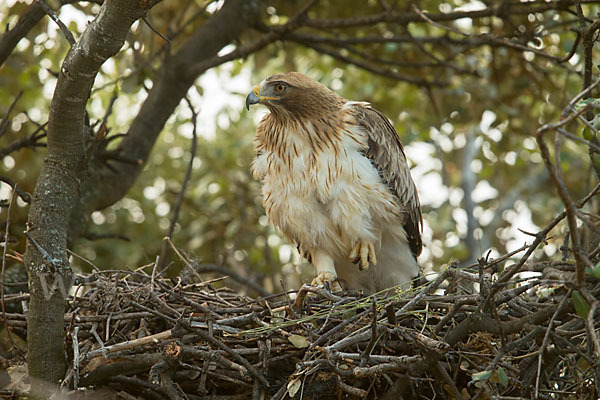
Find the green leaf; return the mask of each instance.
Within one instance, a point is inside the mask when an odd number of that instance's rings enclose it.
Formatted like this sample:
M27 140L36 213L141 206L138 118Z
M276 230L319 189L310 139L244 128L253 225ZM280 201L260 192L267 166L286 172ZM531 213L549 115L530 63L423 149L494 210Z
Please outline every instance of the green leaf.
M593 159L593 163L596 168L600 168L600 155L596 154L594 154Z
M596 113L594 117L590 122L591 126L597 131L599 128L600 130L600 113ZM594 134L596 133L595 131Z
M572 301L577 314L579 316L582 318L586 318L590 310L590 306L583 296L577 291L573 291L572 294Z
M595 136L594 132L588 127L585 127L583 130L582 134L583 138L589 141L593 140Z
M590 365L587 359L582 357L580 357L577 361L577 368L583 373L585 373L590 367Z
M599 99L590 97L579 101L575 104L574 108L577 110L578 110L588 105L589 104L597 104L599 103Z
M295 347L299 348L303 348L308 347L309 344L307 338L303 336L294 334L289 336L288 339Z
M508 377L505 371L502 367L498 367L497 370L496 370L499 383L503 386L507 386L508 384Z
M485 381L489 379L492 375L492 371L486 371L488 370L480 372L474 373L472 375L472 379L475 381Z
M593 269L589 268L586 268L585 271L590 275L596 278L596 279L600 279L600 262L596 264L596 265Z

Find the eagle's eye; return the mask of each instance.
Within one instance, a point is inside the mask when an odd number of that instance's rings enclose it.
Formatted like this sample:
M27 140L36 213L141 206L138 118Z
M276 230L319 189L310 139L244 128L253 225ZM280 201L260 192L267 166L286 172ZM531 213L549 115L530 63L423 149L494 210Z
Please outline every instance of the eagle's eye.
M277 85L276 83L275 90L279 93L284 93L287 88L287 86L286 85L282 83L278 83Z

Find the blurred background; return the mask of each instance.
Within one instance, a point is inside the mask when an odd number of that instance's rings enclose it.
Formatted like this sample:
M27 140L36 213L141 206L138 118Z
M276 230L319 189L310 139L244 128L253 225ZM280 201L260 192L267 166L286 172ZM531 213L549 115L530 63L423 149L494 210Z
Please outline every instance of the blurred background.
M482 256L499 257L533 239L522 231L534 233L546 226L563 208L545 171L533 134L543 124L556 121L568 101L582 90L583 52L581 45L570 54L579 37L575 31L580 22L574 2L421 1L417 7L394 1L320 1L310 8L307 15L313 22L243 57L236 57L204 72L188 91L189 105L183 100L168 120L143 171L126 196L109 207L93 212L83 235L72 242L73 265L77 270L137 268L154 262L167 233L188 164L192 162L191 178L171 240L184 254L199 263L223 267L274 292L310 281L315 272L267 221L260 196L260 183L252 179L249 167L254 156L252 141L257 123L267 111L264 107L244 109L244 99L252 87L271 74L287 71L302 71L350 100L369 101L391 119L405 147L424 212L423 240L425 247L419 261L426 272L438 272L450 263L466 266ZM58 72L69 46L58 26L47 17L32 27L0 68L0 116L7 127L0 138L0 174L16 182L21 190L32 193L45 156L44 132ZM149 23L136 22L122 51L100 68L87 108L91 125L106 118L108 149L117 147L139 110L169 54L177 51L224 6L222 1L162 1L147 17ZM264 1L259 23L218 53L223 56L288 22L308 2L294 1ZM587 146L569 141L560 157L572 198L579 198L591 189L592 171ZM48 3L77 39L101 7L93 2L62 2ZM11 250L23 254L28 205L18 197L13 207L9 238ZM0 26L14 26L31 3L5 0L0 8ZM535 252L538 260L558 255L566 226L559 225L548 245ZM397 18L360 24L359 17L387 14L412 15L414 22L401 23ZM192 161L193 114L190 104L196 113L197 150ZM167 273L176 276L184 264L173 256ZM597 15L600 7L593 2L583 5L584 15ZM8 184L0 182L0 199L8 200L12 191ZM450 15L435 22L421 15ZM171 38L170 46L149 27ZM7 265L11 268L23 268L13 257ZM496 10L481 17L473 13L483 10ZM322 21L355 21L344 25ZM6 200L0 218L6 222ZM9 152L13 143L26 143Z

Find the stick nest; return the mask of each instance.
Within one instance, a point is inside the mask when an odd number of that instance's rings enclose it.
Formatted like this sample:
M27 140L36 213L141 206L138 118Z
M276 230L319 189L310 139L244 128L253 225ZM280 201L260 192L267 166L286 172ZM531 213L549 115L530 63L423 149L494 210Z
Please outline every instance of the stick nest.
M70 301L65 319L70 366L63 383L64 390L72 394L108 393L111 398L188 399L243 399L436 398L474 399L501 398L593 399L598 397L598 324L593 317L598 303L585 300L600 298L600 281L588 274L585 289L572 287L576 267L571 261L526 263L527 257L503 270L507 256L491 261L483 259L469 269L448 268L431 281L409 291L395 289L369 296L352 293L331 293L325 289L306 286L297 291L256 299L235 293L215 280L186 285L181 279L158 279L141 272L97 272L84 278ZM15 334L25 330L25 315L11 312L6 317ZM12 366L13 394L17 394L15 379L19 366ZM482 290L473 292L473 283Z

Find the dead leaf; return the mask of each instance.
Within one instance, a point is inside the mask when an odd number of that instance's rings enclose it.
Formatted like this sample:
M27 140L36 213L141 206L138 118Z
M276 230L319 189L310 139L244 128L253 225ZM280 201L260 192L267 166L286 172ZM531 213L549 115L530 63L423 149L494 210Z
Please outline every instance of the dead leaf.
M288 340L297 348L304 348L309 346L309 344L307 338L303 336L299 335L289 335Z
M301 381L299 377L297 377L290 381L287 386L288 391L288 395L292 398L293 398L300 388L301 384Z

